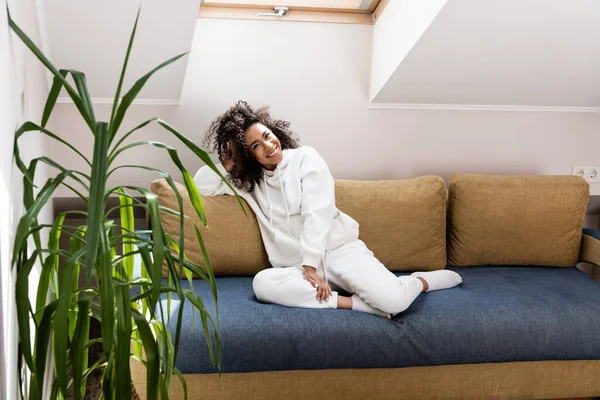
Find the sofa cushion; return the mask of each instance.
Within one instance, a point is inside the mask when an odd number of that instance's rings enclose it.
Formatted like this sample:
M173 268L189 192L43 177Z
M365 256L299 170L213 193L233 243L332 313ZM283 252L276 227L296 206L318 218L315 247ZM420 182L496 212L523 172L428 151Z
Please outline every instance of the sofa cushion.
M452 178L449 186L448 211L448 259L450 264L458 266L483 265L524 265L573 266L578 262L583 221L589 196L589 185L583 178L572 176L510 176L488 175L457 175Z
M600 266L600 230L594 229L584 228L583 231L581 250L579 260L583 262L586 262ZM599 272L592 269L592 276Z
M194 229L194 224L198 226L207 250L215 275L254 275L261 270L270 266L266 252L262 243L256 216L246 202L242 200L248 216L245 215L234 196L202 197L209 227L204 227L194 209L184 186L179 183L175 183L183 198L184 214L191 218L184 220L184 240L186 257L191 261L204 266L203 259ZM159 196L159 205L175 210L179 209L177 198L165 179L153 181L151 190ZM179 242L179 217L161 210L160 218L166 232ZM167 275L166 263L163 267L163 278Z
M599 360L600 353L600 284L575 268L504 267L450 267L462 275L463 283L457 288L421 294L408 309L391 320L363 313L346 310L311 310L259 303L252 292L252 277L223 277L217 279L223 372L240 372L345 368L389 368L415 366L554 360ZM213 373L217 371L210 363L200 319L194 325L189 302L185 302L180 348L176 365L184 373ZM194 289L204 300L208 310L214 314L210 289L205 281L193 280ZM179 303L173 300L168 327L173 337ZM181 284L189 288L187 281Z
M427 270L443 269L446 265L446 190L442 178L433 176L425 176L412 179L387 181L362 181L336 180L336 204L339 209L354 218L360 225L359 236L386 267L392 271Z
M440 177L427 176L413 179L389 181L360 181L336 180L336 206L353 218L360 224L360 237L384 265L393 271L442 269L446 264L446 191L443 181ZM270 265L261 238L256 215L242 199L249 216L245 218L234 196L203 197L209 228L203 227L192 206L184 186L176 183L184 201L184 213L192 219L186 220L184 233L187 258L196 263L204 265L192 222L199 226L216 275L253 275ZM178 206L176 196L165 179L152 182L152 191L158 195L160 205L176 210ZM161 220L166 230L175 240L179 241L179 217L161 211ZM163 268L163 276L166 276L166 264Z

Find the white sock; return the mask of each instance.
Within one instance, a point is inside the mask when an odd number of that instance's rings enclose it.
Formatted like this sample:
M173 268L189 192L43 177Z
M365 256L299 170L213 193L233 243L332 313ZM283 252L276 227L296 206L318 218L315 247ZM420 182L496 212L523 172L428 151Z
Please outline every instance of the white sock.
M456 286L462 283L462 279L459 274L453 271L449 270L435 270L437 271L419 272L414 272L410 276L423 278L427 282L429 287L427 291L429 292L431 291L451 288Z
M356 311L364 312L372 314L377 315L391 319L391 315L374 308L369 305L361 298L355 294L351 296L352 302L352 309Z

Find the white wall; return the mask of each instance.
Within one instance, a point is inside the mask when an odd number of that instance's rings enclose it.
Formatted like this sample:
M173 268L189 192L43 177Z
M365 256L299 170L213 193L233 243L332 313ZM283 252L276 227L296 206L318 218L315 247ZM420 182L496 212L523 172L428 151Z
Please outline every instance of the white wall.
M388 179L407 178L425 174L439 175L447 179L454 173L503 173L570 174L574 164L597 165L599 160L595 141L600 130L600 116L592 114L557 113L407 110L369 110L368 104L372 26L202 19L198 22L180 107L134 106L128 115L125 129L154 116L162 117L199 142L211 121L238 99L245 99L254 105L271 104L273 116L292 121L292 127L300 136L302 143L315 147L327 160L334 177L349 179ZM71 104L61 104L51 125L72 143L86 147L91 151L92 139ZM128 153L127 163L143 163L176 172L164 151L150 149ZM148 187L153 174L144 172L117 175L112 183L131 183ZM147 128L136 140L163 140L169 136L158 128ZM184 160L193 171L202 164L190 153L184 151ZM56 158L67 160L67 153L59 148L54 148ZM110 109L104 105L97 108L105 119ZM84 167L74 161L75 166Z
M10 198L11 162L11 146L0 146L0 260L0 376L0 398L15 398L16 392L16 378L15 371L7 367L15 364L16 358L16 351L7 351L8 348L16 349L15 329L10 327L14 327L16 321L14 313L15 307L12 297L14 293L13 285L14 281L12 276L9 272L10 258L8 250L9 244L8 206L6 199ZM9 45L5 6L4 1L0 6L0 87L7 87L10 82L9 57ZM10 92L3 90L0 93L0 131L3 137L13 128L10 117L11 111L10 98Z
M396 0L389 2L373 29L373 50L371 66L372 70L370 92L370 101L373 101L407 55L449 0Z
M2 2L0 13L0 88L0 132L3 144L0 148L0 199L0 263L1 302L0 315L0 398L17 399L17 336L14 297L14 289L15 277L10 268L10 259L14 229L22 212L22 189L21 176L13 165L12 157L14 132L17 127L28 119L39 122L48 90L45 72L38 62L24 47L16 36L9 34L6 16L6 5ZM43 21L38 20L39 1L33 0L8 0L12 18L36 43L40 43L40 25ZM21 154L26 162L34 157L48 153L48 141L33 134L25 136L20 142ZM42 212L39 219L41 223L51 222L51 207L46 207ZM46 180L48 172L42 165L40 169L35 183L41 184ZM35 291L35 276L30 285L31 291ZM41 237L43 241L47 241L47 233Z

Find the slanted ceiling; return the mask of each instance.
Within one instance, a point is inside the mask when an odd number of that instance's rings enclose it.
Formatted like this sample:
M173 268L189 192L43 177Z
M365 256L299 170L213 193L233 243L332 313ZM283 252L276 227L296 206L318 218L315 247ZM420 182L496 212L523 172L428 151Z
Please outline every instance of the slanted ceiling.
M378 91L371 93L371 102L382 104L445 104L529 106L562 107L600 107L600 0L449 0L404 58L398 62L395 69ZM394 13L405 0L392 0L383 13Z
M583 108L600 107L600 0L390 0L374 28L372 79L370 101L372 105L449 105L579 107ZM43 5L46 18L49 51L52 61L60 68L77 69L86 72L92 97L99 101L110 101L114 94L128 41L139 3L135 1L112 0L92 1L70 0L45 0ZM144 0L125 84L126 89L138 78L163 61L177 54L190 51L200 0ZM156 74L138 97L147 103L178 104L188 63L186 57ZM427 17L410 13L428 9L424 5L430 4ZM414 22L419 19L423 22L417 27Z
M129 38L140 2L136 1L111 0L93 1L68 0L45 0L43 4L46 21L49 51L52 61L57 67L80 70L86 73L91 96L99 102L108 101L114 96L127 47ZM125 89L129 88L135 81L159 64L177 54L190 51L200 0L178 0L174 2L162 0L143 0L141 4L141 11L135 40L124 84ZM157 73L148 83L138 97L150 103L177 104L181 94L187 63L187 56Z

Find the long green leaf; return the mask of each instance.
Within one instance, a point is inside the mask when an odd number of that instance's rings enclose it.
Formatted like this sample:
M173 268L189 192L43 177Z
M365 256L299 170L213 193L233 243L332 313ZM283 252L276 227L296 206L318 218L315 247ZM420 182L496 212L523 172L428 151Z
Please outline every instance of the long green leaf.
M127 150L138 146L149 145L156 147L163 148L167 150L172 160L181 172L184 179L184 183L188 192L190 199L195 210L200 219L205 226L207 225L207 221L201 197L197 187L188 171L185 168L179 157L176 149L169 145L160 142L152 141L147 141L143 142L136 142L125 146L119 149L113 154L113 158L108 161L110 165L118 155Z
M197 308L200 313L201 318L205 337L207 341L207 348L208 346L210 360L213 365L217 364L220 371L220 360L215 360L212 338L209 329L209 321L213 328L213 332L215 336L215 340L218 340L219 336L219 333L212 318L205 308L202 299L191 290L184 290L185 295L188 300Z
M27 177L29 175L33 181L37 165L40 161L57 168L62 172L67 174L67 171L62 166L58 165L48 158L46 157L39 157L32 160L23 179L23 202L26 211L30 209L34 201L33 185ZM31 230L28 235L32 233L37 250L41 248L41 239L39 231ZM78 179L75 175L76 171L69 171L73 173L71 177L82 184L85 188L85 184ZM40 226L36 217L31 222L32 226ZM40 253L40 264L44 265L44 261Z
M102 357L96 361L92 366L85 370L82 378L84 381L88 379L89 375L94 371L100 368L104 368L105 367L107 363L105 358L103 357ZM94 341L91 341L87 343L89 344L90 343Z
M165 285L161 286L161 293L176 293L176 289L171 286L170 286ZM144 293L139 295L133 298L132 301L139 301L149 297L151 293L150 292L146 292ZM144 285L141 285L141 283L137 282L142 286L149 286L152 284L150 283Z
M102 335L103 351L105 355L109 355L112 351L114 328L115 309L114 304L114 283L112 277L112 258L111 249L109 245L109 239L106 231L103 227L99 232L100 236L100 249L96 266L96 275L99 281L100 293L101 315L102 320L101 331ZM106 357L110 360L110 357Z
M59 389L58 380L55 379L52 383L51 393L50 398L54 400L63 400L64 398L61 394Z
M92 131L94 131L95 127L90 117L87 113L82 100L77 93L61 74L44 55L41 51L17 25L9 16L9 26L32 52L55 77L60 80L82 116L83 116L85 121Z
M15 140L17 140L25 133L34 131L38 131L52 138L62 144L66 146L79 156L91 167L90 161L78 150L72 145L67 142L55 134L44 127L36 124L30 121L27 121L16 131L15 136Z
M123 165L111 170L108 175L109 175L115 170L122 168L135 168L148 170L156 172L162 175L169 185L174 192L176 196L178 202L179 210L179 215L183 214L183 199L177 187L170 174L164 171L154 168L145 166ZM180 242L178 246L178 253L184 255L184 219L180 217L180 227L179 234ZM116 190L122 190L121 188ZM148 209L147 207L144 208Z
M161 399L165 399L167 400L169 399L167 386L165 383L165 379L163 375L159 375L158 386L160 393Z
M174 371L180 382L182 386L184 393L184 400L186 400L188 399L188 395L187 384L185 378L181 372L176 368L174 368Z
M88 175L79 171L73 170L68 170L66 169L56 162L48 157L42 156L33 159L30 164L30 170L36 163L40 162L44 163L52 167L57 169L62 172L68 171L72 171L72 175L71 178L81 185L87 191L89 191L89 186L76 175L80 175L84 178L89 182L91 181L91 177Z
M87 354L88 350L86 343L89 338L89 330L90 320L89 311L90 297L84 296L78 303L79 312L77 318L77 323L71 346L70 353L72 361L73 387L74 398L77 400L81 399L85 392L85 382L82 378L85 369L87 369Z
M57 304L56 299L45 307L41 321L38 328L35 344L35 354L34 356L36 367L35 371L37 372L36 378L37 388L37 393L42 394L43 392L47 356L49 351L49 346L51 334L52 320Z
M171 253L167 256L172 258L174 263L182 263L184 267L190 270L194 274L204 280L208 282L209 279L205 271L199 265L192 262L187 259L183 260L176 254Z
M167 150L172 160L182 173L184 184L188 192L189 197L194 208L202 223L207 227L207 220L201 196L197 187L193 180L193 178L189 172L185 168L178 155L176 150Z
M107 232L108 236L108 248L110 249L112 274L114 283L118 283L121 280L129 280L124 269L121 262L114 263L114 261L117 257L117 246L111 245L114 240L116 243L116 228L114 220L107 220L105 223L105 228Z
M132 340L134 341L133 346L133 351L136 356L140 357L142 356L143 346L141 343L141 338L138 331L136 330L132 332Z
M154 383L158 382L160 374L160 360L157 345L149 325L145 318L138 311L131 311L143 344L146 356L146 366L147 398L149 400L153 400L157 399L157 387Z
M164 375L169 377L165 380L168 387L172 373L173 362L172 357L173 353L173 349L169 331L165 327L162 322L155 322L152 324L159 349L159 353L163 362L163 368L161 376ZM159 309L160 321L166 321L165 317L163 303L161 302L158 307Z
M54 331L54 354L56 369L56 378L59 389L65 397L67 394L67 351L68 329L68 316L69 306L71 302L74 276L73 275L75 265L79 260L85 249L81 250L65 261L62 271L59 287L59 294L56 312L53 323Z
M102 380L102 384L103 400L112 400L114 397L114 388L112 384L115 379L114 373L115 374L113 362L112 358L113 354L111 353L103 373Z
M217 321L218 326L220 327L220 323L218 311L218 295L216 281L213 268L206 248L200 232L197 226L194 225L196 235L198 242L200 246L201 252L205 265L207 273L207 277L209 284L210 284L215 306L215 317Z
M137 28L140 13L141 9L141 5L139 6L132 32L131 33L125 57L118 84L117 89L115 93L109 126L112 127L119 100L124 79L129 59L135 36ZM112 139L116 133L116 130L111 130L110 135L111 139L109 140L112 141Z
M35 262L35 254L27 259L27 246L25 246L20 256L20 261L17 266L16 292L16 298L17 318L19 325L19 341L23 355L30 370L35 373L35 367L32 356L29 321L30 315L30 304L28 296L29 280L29 276Z
M54 191L62 182L67 176L71 176L72 171L66 171L61 173L52 179L49 179L42 189L31 206L20 219L16 231L12 257L13 263L16 261L18 252L20 251L28 235L29 229L32 225L37 220L37 216L41 210L46 204Z
M58 255L50 255L46 257L42 268L36 299L36 312L40 311L46 304L49 288L49 283L52 272L56 270L58 266ZM59 241L62 230L62 226L66 217L66 213L61 213L56 217L54 225L49 234L48 243L48 248L53 250L59 248Z
M152 118L140 124L128 132L124 135L119 140L113 147L109 155L109 160L113 158L114 152L119 149L120 145L131 135L148 124L157 120L157 118Z
M125 196L126 192L122 188L119 192L119 202L121 206L120 210L121 224L122 229L126 232L133 232L135 228L133 208L133 202L130 196ZM124 258L127 274L130 280L133 275L134 269L134 256L132 255ZM135 249L135 244L131 241L123 241L123 254L132 253Z
M95 265L98 249L100 233L103 229L104 198L103 196L106 184L108 138L107 125L105 122L98 122L97 126L94 145L94 149L90 198L88 206L88 215L87 224L88 228L87 235L86 254L87 272L88 280Z
M85 247L85 241L82 239L85 235L86 227L84 226L78 228L76 232L70 238L70 249L73 254L77 253L81 249ZM69 310L69 340L72 341L76 333L76 328L79 324L78 318L80 314L79 309L75 307ZM79 286L80 274L81 266L80 262L76 262L73 272L74 279L73 280L73 286L72 290L73 294L73 304L77 304L77 294Z
M115 361L116 377L116 399L123 400L127 400L131 399L131 375L129 357L130 359L130 340L132 333L130 296L129 291L129 286L122 284L116 286L116 293L117 301L116 305L117 321L117 344Z
M157 123L167 130L174 134L180 140L210 168L221 177L226 184L233 192L240 206L247 216L247 213L243 204L235 188L231 184L228 179L224 177L218 169L208 153L195 144L195 143L165 121L157 118Z
M154 326L158 328L162 334L163 341L166 346L167 351L162 352L163 356L162 358L164 361L164 370L163 375L165 378L165 385L167 388L170 387L171 379L174 375L175 363L177 352L173 345L171 336L169 331L164 324L155 324ZM182 308L185 303L181 303Z
M141 273L142 279L146 279L146 280L151 282L151 274L152 262L150 254L149 247L148 243L139 243L138 248L142 260ZM142 286L141 289L141 294L134 301L142 301L142 315L148 315L148 310L150 310L150 314L154 317L154 309L149 308L151 301L150 295L152 294L150 290Z
M185 268L180 264L178 264L180 269L173 273L173 275L176 279L180 279L185 274L191 287L193 280L193 274L189 270ZM180 259L185 259L185 256L182 256L180 245L173 239L171 235L166 235L169 243L173 251L178 255Z
M65 82L68 71L63 69L61 69L58 71L62 78L53 77L53 81L44 109L41 122L41 126L44 127L46 126L61 90L63 86L63 80Z
M79 94L82 99L82 103L91 122L95 127L96 123L95 116L90 94L87 85L87 81L84 73L74 70L68 71L71 73Z
M139 250L142 261L142 272L144 272L149 276L146 278L150 279L150 276L152 273L151 269L153 264L152 259L150 253L149 247L147 243L142 243L138 245L138 250Z
M165 144L161 142L153 141L142 141L140 142L136 142L128 144L120 148L116 149L112 154L111 158L109 158L109 165L111 165L118 156L125 151L136 147L148 145L169 150L170 149L176 150L172 146Z
M156 195L152 196L146 195L147 201L149 208L149 213L153 235L153 245L152 249L153 261L152 270L150 275L153 285L151 291L152 291L151 304L151 310L154 310L160 298L160 283L162 275L162 266L165 252L166 252L163 236L163 228L159 218L158 203L158 199Z
M34 183L34 178L31 176L27 167L20 156L20 152L18 144L18 138L15 136L13 144L13 157L15 161L16 166L26 178L28 183L34 187L38 187Z
M183 315L183 311L185 306L185 296L179 278L179 271L177 271L171 257L167 257L167 262L170 272L170 276L174 285L180 302L176 324L176 335L174 351L169 353L171 357L169 369L166 371L169 375L173 373L172 369L174 367L178 354L180 339ZM169 333L167 340L168 346L171 342L171 338ZM170 319L170 305L168 302L168 314ZM167 380L168 385L170 382L170 376ZM170 299L171 292L168 293Z
M158 196L147 189L136 186L122 186L119 188L135 190L144 195L146 199L148 213L151 223L153 240L152 253L152 259L151 264L143 263L147 266L151 265L150 277L153 283L151 302L152 306L151 312L153 317L156 305L160 296L160 292L159 288L162 272L162 263L165 253L168 253L165 248L164 232L160 221L158 209ZM116 189L110 189L105 193L105 197L107 196ZM144 261L145 254L140 247L140 253Z
M124 95L115 114L115 116L110 127L110 130L112 137L116 134L123 120L127 110L136 97L142 89L150 77L159 70L169 65L187 54L187 52L185 52L169 59L156 67L135 82L131 89Z
M28 179L25 177L23 177L23 203L26 211L32 206L34 200L33 185L29 183ZM41 237L39 232L32 232L36 249L41 249ZM34 179L37 162L34 160L29 167L28 170L29 175ZM36 217L31 224L38 225L38 221ZM40 263L43 263L43 259L40 254Z

